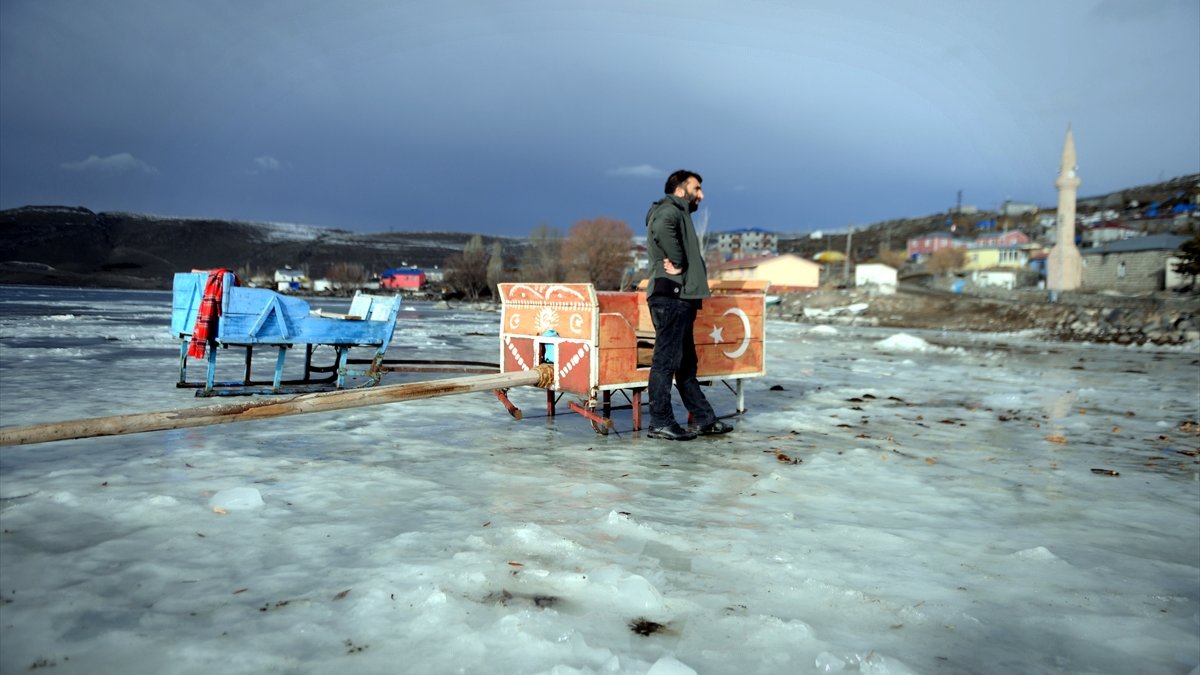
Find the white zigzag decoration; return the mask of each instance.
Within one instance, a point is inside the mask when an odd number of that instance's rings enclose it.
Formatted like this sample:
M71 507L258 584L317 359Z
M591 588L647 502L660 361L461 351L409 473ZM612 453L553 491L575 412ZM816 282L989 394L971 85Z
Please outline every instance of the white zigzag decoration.
M513 356L518 366L523 370L527 371L530 369L509 337L505 337L505 342L511 355Z
M591 343L583 343L570 360L570 361L563 365L558 374L559 379L565 378L582 359L586 353L591 351Z

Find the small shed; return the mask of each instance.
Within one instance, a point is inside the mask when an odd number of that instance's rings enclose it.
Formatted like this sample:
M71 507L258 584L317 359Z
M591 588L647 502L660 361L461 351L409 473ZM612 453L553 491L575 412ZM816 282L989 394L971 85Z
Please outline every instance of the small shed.
M898 280L898 271L887 264L871 263L866 263L855 266L855 287L870 287L882 294L895 294Z

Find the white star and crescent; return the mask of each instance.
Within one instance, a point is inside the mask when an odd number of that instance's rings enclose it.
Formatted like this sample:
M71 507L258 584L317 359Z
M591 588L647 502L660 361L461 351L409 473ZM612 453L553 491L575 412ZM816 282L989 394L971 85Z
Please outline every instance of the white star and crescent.
M713 341L715 343L719 344L723 342L723 328L719 326L714 324L712 330L709 334Z
M724 355L732 359L736 359L742 356L747 350L749 346L751 337L751 325L748 317L742 309L735 307L726 310L722 316L732 314L738 317L741 321L743 325L743 337L740 345L735 350L722 352ZM723 327L714 324L709 335L715 344L720 344L724 341L723 332Z

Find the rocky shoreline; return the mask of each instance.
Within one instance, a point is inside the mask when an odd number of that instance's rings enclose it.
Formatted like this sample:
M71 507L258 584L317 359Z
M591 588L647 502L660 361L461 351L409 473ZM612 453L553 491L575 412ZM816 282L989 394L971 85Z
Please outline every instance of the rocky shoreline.
M848 324L903 328L988 332L1039 331L1051 340L1099 343L1171 345L1200 344L1200 297L1152 297L1140 298L1074 295L1057 303L1020 297L1005 300L977 296L910 290L887 295L855 291L822 291L784 295L779 304L768 308L768 316L811 323Z
M1132 345L1196 345L1200 349L1200 295L1176 296L1161 294L1151 297L1106 296L1101 294L1075 294L1061 298L1059 302L1047 302L1044 293L1012 293L999 298L941 292L912 286L890 295L858 290L824 290L782 295L780 302L767 308L767 317L815 324L856 325L896 328L981 332L1038 331L1049 340ZM105 279L61 272L52 285L162 290L161 283L132 283L130 278L111 275ZM0 284L46 285L46 270L8 264L9 273ZM443 301L437 303L440 308L464 307L479 311L498 311L498 305L488 301Z

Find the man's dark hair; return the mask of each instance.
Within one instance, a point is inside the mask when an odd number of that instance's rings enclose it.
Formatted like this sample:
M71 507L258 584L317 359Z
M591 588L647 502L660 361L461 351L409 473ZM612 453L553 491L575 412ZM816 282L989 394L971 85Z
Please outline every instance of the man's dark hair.
M678 170L670 174L666 182L664 191L665 195L674 193L677 187L685 182L690 178L695 178L698 183L702 183L702 179L700 175L694 172L686 170Z

